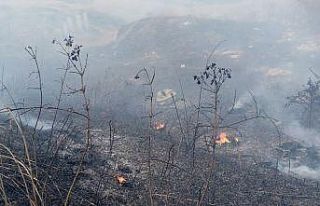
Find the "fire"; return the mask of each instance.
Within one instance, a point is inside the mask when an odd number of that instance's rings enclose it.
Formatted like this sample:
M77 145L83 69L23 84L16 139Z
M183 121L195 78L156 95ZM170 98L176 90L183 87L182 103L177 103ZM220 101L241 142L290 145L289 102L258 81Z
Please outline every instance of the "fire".
M116 175L116 180L118 184L122 185L126 184L127 180L124 176L120 175Z
M217 144L222 145L223 144L230 143L230 141L227 137L227 134L224 132L223 132L219 135L219 139L214 142Z
M165 126L166 126L164 122L156 122L154 126L155 130L161 130L165 128Z

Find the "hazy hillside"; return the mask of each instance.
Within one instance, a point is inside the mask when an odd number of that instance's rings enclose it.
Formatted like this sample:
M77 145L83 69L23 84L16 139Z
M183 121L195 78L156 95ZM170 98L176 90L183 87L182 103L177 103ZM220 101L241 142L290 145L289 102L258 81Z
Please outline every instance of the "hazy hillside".
M274 106L270 109L278 115L285 101L285 97L296 88L298 88L303 84L302 79L306 80L312 75L308 70L309 66L317 66L320 60L316 57L320 52L316 42L309 42L304 39L310 38L310 34L306 33L295 26L284 27L282 23L276 24L243 22L228 20L217 20L186 16L182 17L160 17L148 18L136 21L120 28L114 41L105 46L92 50L91 56L98 57L93 59L93 68L94 74L90 74L95 81L99 79L98 83L103 85L105 81L105 91L123 90L122 96L134 96L133 87L128 85L135 84L132 79L138 69L145 67L155 68L157 89L172 88L176 90L180 90L179 80L181 80L186 94L192 96L195 92L192 77L204 67L208 58L215 46L219 45L211 59L222 65L232 68L235 77L229 88L237 88L239 96L246 95L247 90L252 90L258 97L263 96L263 102L271 102ZM276 87L277 92L273 92ZM250 77L249 81L245 80Z
M285 28L279 23L278 25L272 24L241 22L206 19L198 18L197 17L165 17L149 18L134 22L119 29L116 39L108 45L98 50L98 53L104 57L101 60L105 65L115 69L118 72L131 70L138 67L145 66L152 66L157 69L157 73L161 75L179 70L190 71L194 72L205 64L208 56L216 45L220 42L226 40L219 47L215 53L214 57L217 61L228 65L233 68L235 72L239 71L244 72L250 72L251 75L257 73L262 77L263 75L276 76L271 74L274 70L284 70L279 72L284 77L286 73L290 75L290 79L301 75L300 71L305 70L314 64L318 63L318 60L314 58L319 52L316 42L303 42L307 35L295 28Z

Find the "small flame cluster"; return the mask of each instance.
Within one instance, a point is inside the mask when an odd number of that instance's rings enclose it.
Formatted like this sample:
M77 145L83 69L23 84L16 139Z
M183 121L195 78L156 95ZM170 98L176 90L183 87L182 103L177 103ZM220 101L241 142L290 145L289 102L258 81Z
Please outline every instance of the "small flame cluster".
M231 143L231 142L228 137L226 133L224 132L220 133L220 134L217 140L215 140L215 143L221 146L222 145L229 143ZM238 137L234 137L234 142L238 143L239 142L239 138Z
M115 177L118 184L122 186L126 184L127 180L124 176L120 175L116 175Z
M156 122L154 125L154 129L158 131L165 129L166 125L164 122Z
M214 142L217 144L222 145L228 143L230 143L230 140L228 138L226 133L225 132L221 132L223 133L220 133L219 138Z

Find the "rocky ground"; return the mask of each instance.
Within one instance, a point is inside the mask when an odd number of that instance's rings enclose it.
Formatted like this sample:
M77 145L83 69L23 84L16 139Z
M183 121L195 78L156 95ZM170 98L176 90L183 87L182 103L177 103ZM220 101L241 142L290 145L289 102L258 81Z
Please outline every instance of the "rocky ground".
M268 135L273 137L266 140L261 140L261 136L246 135L239 137L238 142L231 141L236 137L230 134L230 143L217 145L213 165L205 143L205 138L200 138L195 146L194 153L183 147L178 154L177 144L180 138L165 130L157 131L152 139L152 149L149 157L148 148L148 138L144 136L137 136L126 134L117 134L105 129L92 129L92 145L84 164L74 191L72 205L150 205L150 187L155 205L199 205L200 200L203 205L320 205L320 188L318 180L304 178L298 174L294 173L294 169L298 164L308 166L317 165L319 160L317 150L311 147L307 147L284 136L280 145L276 135ZM39 146L37 163L38 179L40 185L46 182L48 190L44 198L51 205L62 205L67 191L79 165L79 158L84 150L84 141L82 137L81 128L68 129L72 130L60 132L57 139L60 144L60 148L55 156L49 156L44 151L46 139L50 131L39 132L39 137L42 137L43 147ZM7 189L12 205L27 205L25 197L9 181L4 178ZM21 139L13 127L10 133L15 141L10 141L5 139L9 131L1 133L1 138L16 149L21 148L16 154L23 157ZM14 173L9 173L2 167L1 173L19 181L19 177ZM283 169L291 159L291 170L288 175L288 168ZM32 134L33 129L26 130L26 134ZM151 177L149 173L148 159L150 162ZM288 159L288 150L291 155ZM248 127L245 131L249 131Z
M214 172L211 178L205 205L319 205L320 197L319 181L306 179L293 175L288 175L278 170L273 161L263 161L254 154L250 154L241 152L241 145L237 148L229 146L218 148L216 164L215 162ZM100 180L100 194L105 202L100 204L117 205L135 205L148 204L148 181L147 168L145 152L142 146L145 140L143 138L133 137L115 136L113 149L110 154L108 136L103 130L96 130L94 134L97 137L94 144L99 149L99 153L101 158L105 157L107 164L91 170L91 181L82 181L82 186L86 187L93 182L99 182L99 175L93 175L100 173L102 166L104 173L103 172L104 180ZM179 157L174 161L168 160L168 151L170 151L168 140L164 139L159 139L155 141L155 146L152 163L153 167L153 181L154 191L153 195L156 205L197 205L199 198L199 190L203 184L202 180L205 176L206 172L206 161L201 159L201 149L197 151L197 163L193 172L190 167L191 162L187 158ZM120 184L117 180L117 176L123 176L126 180L125 184ZM284 147L290 143L281 145Z

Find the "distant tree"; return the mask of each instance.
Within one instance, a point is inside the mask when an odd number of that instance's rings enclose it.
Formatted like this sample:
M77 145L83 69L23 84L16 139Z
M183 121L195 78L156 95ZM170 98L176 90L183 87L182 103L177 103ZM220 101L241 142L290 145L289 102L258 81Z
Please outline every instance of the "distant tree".
M313 128L320 123L319 119L320 111L320 80L312 80L311 77L308 81L303 90L297 92L297 94L287 97L288 103L287 101L287 106L298 105L303 108L303 110L301 114L301 118L302 124L309 128Z

